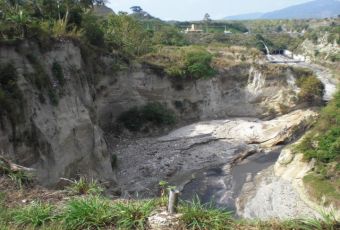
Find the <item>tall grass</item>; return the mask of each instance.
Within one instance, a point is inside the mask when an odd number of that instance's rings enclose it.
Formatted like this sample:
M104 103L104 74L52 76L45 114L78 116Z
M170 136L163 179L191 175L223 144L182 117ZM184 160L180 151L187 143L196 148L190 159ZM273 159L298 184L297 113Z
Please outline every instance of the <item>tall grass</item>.
M146 201L137 201L119 202L115 204L113 208L116 221L117 227L121 229L146 229L146 225L147 219L150 215L151 213L154 209L156 204L154 200L150 200Z
M88 194L97 195L102 193L103 191L103 189L97 181L92 179L88 179L84 177L81 177L78 181L74 181L67 189L69 191L73 194L78 195L84 195Z
M15 209L10 213L13 224L21 226L25 226L30 225L34 227L42 226L43 225L52 220L53 220L53 206L49 204L45 204L41 202L33 202L33 203L29 205L22 208L19 208Z
M192 202L183 202L179 212L183 213L182 219L187 229L196 230L207 230L214 229L218 230L225 229L232 229L232 221L231 212L223 210L218 209L214 207L213 203L202 204L198 197L195 197Z
M89 196L87 197L75 198L68 203L60 216L61 221L66 229L98 229L107 225L113 220L113 211L111 203L109 201L98 196Z

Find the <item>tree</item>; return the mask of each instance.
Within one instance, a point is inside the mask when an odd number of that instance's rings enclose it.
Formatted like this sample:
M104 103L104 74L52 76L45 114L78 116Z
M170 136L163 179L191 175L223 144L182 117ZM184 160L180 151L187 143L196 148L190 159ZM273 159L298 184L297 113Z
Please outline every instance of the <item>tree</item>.
M208 22L208 23L212 21L210 16L207 12L204 16L203 21Z
M211 21L211 20L210 16L207 12L204 16L203 20L205 24L206 30L207 33L208 31L208 26Z
M131 17L123 14L113 15L108 18L103 27L103 32L104 30L106 40L115 48L123 52L128 55L141 55L149 51L151 43L150 38L147 32L140 23Z

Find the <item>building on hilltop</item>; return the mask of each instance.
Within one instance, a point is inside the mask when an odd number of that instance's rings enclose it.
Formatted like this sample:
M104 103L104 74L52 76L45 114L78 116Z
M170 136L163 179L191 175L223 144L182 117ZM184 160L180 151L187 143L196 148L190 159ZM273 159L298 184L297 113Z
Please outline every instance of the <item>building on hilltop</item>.
M183 32L188 33L201 33L204 31L202 29L198 29L195 24L192 24L190 28L189 27Z

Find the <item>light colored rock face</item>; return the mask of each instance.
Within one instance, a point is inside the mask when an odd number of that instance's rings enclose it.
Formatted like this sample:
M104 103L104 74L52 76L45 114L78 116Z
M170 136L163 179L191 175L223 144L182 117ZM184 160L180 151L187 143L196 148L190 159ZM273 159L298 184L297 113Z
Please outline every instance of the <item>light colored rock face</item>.
M117 176L119 184L126 193L136 192L140 195L144 194L149 195L154 195L157 190L157 185L160 180L164 180L169 181L181 188L191 177L193 173L199 170L230 164L234 159L240 155L255 151L272 147L279 143L283 143L290 140L294 132L304 130L306 121L317 115L315 112L308 110L298 110L291 113L269 121L263 121L258 119L236 118L238 119L218 120L197 123L175 130L167 135L157 138L142 138L142 139L122 141L115 145L115 152L118 157L118 163Z
M322 56L324 60L328 60L329 56L338 54L340 51L340 47L335 40L330 42L328 40L329 33L327 32L322 35L324 36L319 37L315 45L311 40L305 40L298 48L298 52L306 57L309 62L314 62L319 60L320 56ZM318 51L318 54L316 54L316 51ZM322 55L319 54L321 53Z
M23 117L25 121L16 126L16 136L26 140L13 145L11 139L13 135L13 128L5 121L6 127L0 130L0 150L21 164L38 169L38 180L47 185L56 183L60 177L72 177L82 174L114 182L114 177L106 144L102 130L97 125L92 113L95 107L91 92L91 85L86 81L85 69L80 52L80 49L70 42L56 43L54 48L42 54L34 44L23 43L18 49L24 53L17 53L13 47L0 47L0 64L11 63L18 69L19 77L18 84L24 95L25 105ZM34 55L52 81L54 80L51 73L52 63L56 61L63 67L66 83L63 89L63 96L59 96L60 100L58 105L54 106L50 104L48 96L44 94L46 102L42 104L38 97L39 91L25 78L23 74L34 73L34 67L26 57L25 53ZM61 88L57 84L55 88Z
M291 109L295 106L297 92L293 83L295 78L290 72L288 68L282 72L266 74L255 68L249 65L231 68L223 71L217 76L208 80L187 81L179 79L174 79L158 76L148 69L141 70L141 67L136 67L136 69L127 73L121 73L112 78L102 78L97 87L96 103L98 110L98 116L101 126L105 127L114 122L118 115L127 110L135 106L139 106L151 101L158 101L175 110L180 121L214 119L228 117L262 117L279 110L280 105L284 105Z
M258 219L267 219L278 218L282 219L301 218L319 216L318 213L308 206L300 197L300 195L288 180L274 176L272 166L268 169L263 171L257 176L253 182L249 182L244 184L242 192L242 196L238 198L237 205L237 211L239 215L245 218Z
M278 160L274 166L274 173L276 177L280 178L281 181L289 182L291 187L299 194L299 198L315 210L319 210L328 212L333 213L336 218L340 220L340 210L335 209L332 204L326 206L326 205L321 206L321 205L315 202L310 199L308 193L304 187L303 178L314 168L315 162L314 160L308 162L303 159L303 154L299 153L295 153L292 151L292 147L287 147L282 151Z
M148 219L148 226L150 230L178 230L183 229L183 227L180 220L181 214L171 214L166 211L162 210L159 210L152 214Z

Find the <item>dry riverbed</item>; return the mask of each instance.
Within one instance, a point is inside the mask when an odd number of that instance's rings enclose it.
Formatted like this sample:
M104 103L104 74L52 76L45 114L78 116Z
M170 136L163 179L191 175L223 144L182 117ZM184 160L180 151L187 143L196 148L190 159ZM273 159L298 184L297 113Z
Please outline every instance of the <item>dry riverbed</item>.
M236 118L195 123L173 131L167 135L155 138L127 139L119 141L114 147L118 160L117 179L125 197L134 197L155 196L158 192L158 183L162 180L168 181L182 190L184 197L190 199L187 194L191 192L192 196L196 193L211 194L219 205L235 209L235 200L244 183L250 180L245 172L233 176L232 167L236 162L240 162L247 156L255 154L268 156L269 161L265 160L252 170L255 174L273 164L279 152L279 147L295 139L297 134L304 132L309 121L317 115L313 110L298 110L268 121L252 118ZM190 183L199 180L198 186L193 186L190 192ZM293 196L291 202L299 202L299 196ZM259 207L255 205L250 207L255 210ZM276 215L281 213L275 210ZM263 205L261 202L256 205ZM302 207L294 207L297 209Z

